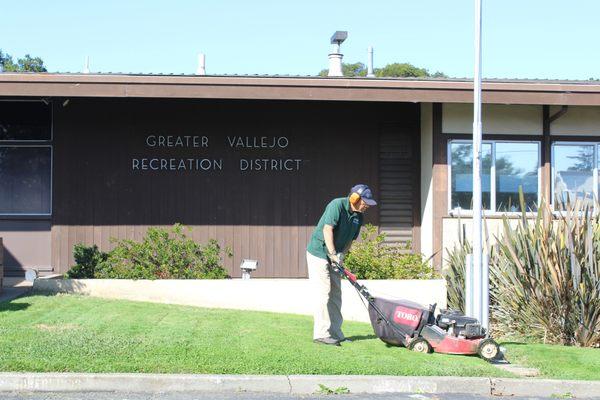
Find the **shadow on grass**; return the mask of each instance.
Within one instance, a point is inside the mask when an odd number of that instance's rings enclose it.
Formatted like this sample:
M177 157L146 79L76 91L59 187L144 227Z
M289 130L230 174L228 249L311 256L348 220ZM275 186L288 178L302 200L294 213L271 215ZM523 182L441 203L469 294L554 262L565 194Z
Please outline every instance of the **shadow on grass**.
M373 339L377 339L377 336L373 335L357 335L353 336L350 336L347 338L353 341L369 340Z
M20 303L6 302L2 302L4 303L0 303L0 313L5 312L16 311L20 311L28 308L31 304L29 303Z

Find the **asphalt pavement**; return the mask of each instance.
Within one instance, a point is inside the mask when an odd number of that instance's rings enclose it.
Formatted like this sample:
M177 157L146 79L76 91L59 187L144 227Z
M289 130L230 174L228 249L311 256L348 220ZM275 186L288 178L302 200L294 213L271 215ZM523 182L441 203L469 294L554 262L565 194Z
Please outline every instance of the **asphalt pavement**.
M193 393L159 393L155 394L139 393L79 392L63 392L41 393L0 393L1 400L333 400L452 400L499 400L503 398L515 400L541 400L554 399L558 397L515 397L481 396L454 394L447 395L437 394L364 394L318 395L305 395L299 396L259 393L209 393L205 392ZM572 398L565 394L565 399Z

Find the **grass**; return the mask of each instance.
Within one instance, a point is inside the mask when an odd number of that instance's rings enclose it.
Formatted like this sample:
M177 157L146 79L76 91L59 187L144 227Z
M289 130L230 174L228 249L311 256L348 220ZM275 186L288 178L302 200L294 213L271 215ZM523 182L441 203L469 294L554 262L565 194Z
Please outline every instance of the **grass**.
M193 307L102 299L68 295L23 297L0 305L0 371L73 372L128 372L238 374L331 374L441 376L513 376L476 357L415 353L403 348L388 347L374 336L370 324L346 322L343 331L354 341L337 348L312 343L312 317L259 312L205 309ZM551 346L508 344L509 354L523 364L539 367L545 377L560 377L578 379L600 379L600 350L566 348Z
M600 349L596 348L586 348L538 344L508 343L503 344L507 349L507 356L511 362L522 365L539 369L543 377L548 378L582 380L600 380Z

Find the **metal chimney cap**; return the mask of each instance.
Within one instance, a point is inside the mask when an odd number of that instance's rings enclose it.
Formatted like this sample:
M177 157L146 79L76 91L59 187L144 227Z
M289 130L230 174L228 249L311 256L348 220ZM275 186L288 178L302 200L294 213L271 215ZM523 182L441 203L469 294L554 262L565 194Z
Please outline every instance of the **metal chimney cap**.
M346 31L336 31L331 38L331 44L340 44L345 40L346 40L348 36L348 32Z

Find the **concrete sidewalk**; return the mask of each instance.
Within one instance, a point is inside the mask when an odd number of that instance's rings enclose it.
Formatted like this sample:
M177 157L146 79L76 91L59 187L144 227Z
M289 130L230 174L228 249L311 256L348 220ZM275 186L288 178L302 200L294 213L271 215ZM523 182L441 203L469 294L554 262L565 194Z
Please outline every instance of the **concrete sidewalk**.
M301 395L318 393L322 385L332 390L345 387L350 393L372 393L467 394L485 396L525 396L548 397L600 398L600 381L567 381L532 379L446 377L357 376L286 375L208 375L164 374L100 374L78 373L0 373L0 392L132 392L148 393L169 392L247 392L280 393Z

